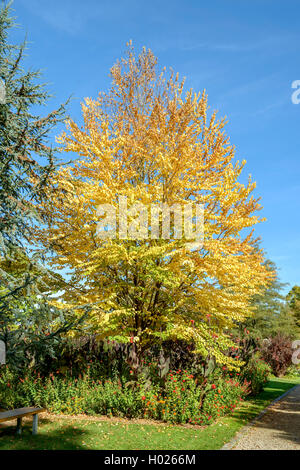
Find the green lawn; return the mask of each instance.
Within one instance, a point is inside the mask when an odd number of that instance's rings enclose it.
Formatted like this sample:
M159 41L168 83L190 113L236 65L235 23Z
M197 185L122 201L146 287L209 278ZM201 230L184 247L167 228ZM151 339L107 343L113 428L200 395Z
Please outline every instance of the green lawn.
M131 423L127 421L102 421L90 419L62 418L58 417L50 420L45 418L40 420L39 433L36 437L31 435L31 421L24 425L22 436L15 436L15 426L4 427L0 428L0 450L11 449L91 449L118 450L193 450L218 449L222 447L224 443L228 442L245 423L252 419L272 401L299 382L300 378L289 378L279 379L273 378L267 385L262 393L254 399L244 402L230 417L226 417L205 428L176 426L172 425Z

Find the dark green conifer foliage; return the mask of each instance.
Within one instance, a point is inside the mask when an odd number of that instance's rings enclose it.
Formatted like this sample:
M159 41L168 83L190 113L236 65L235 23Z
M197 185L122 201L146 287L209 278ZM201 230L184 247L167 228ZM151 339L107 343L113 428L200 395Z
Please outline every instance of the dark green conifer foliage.
M9 44L9 31L15 25L14 20L10 15L10 4L0 10L0 73L2 93L2 99L0 105L0 210L1 256L9 251L11 247L24 245L25 241L30 241L30 226L38 215L35 211L33 205L43 197L43 192L49 173L54 170L55 152L48 140L49 135L58 122L65 118L65 108L62 106L43 117L34 113L33 109L44 106L50 97L43 84L37 83L40 76L40 71L25 71L22 67L22 61L26 46L26 42L19 46Z
M31 231L34 224L43 222L36 208L39 202L45 197L44 192L49 176L56 166L56 150L51 143L51 134L57 124L65 119L65 105L61 105L58 109L45 114L43 107L47 104L50 97L43 84L39 83L40 71L24 70L22 65L27 41L18 46L9 43L9 33L15 26L15 21L11 14L11 4L2 3L0 10L0 337L7 345L8 356L22 364L26 359L35 360L36 351L39 351L39 357L47 355L47 345L53 337L57 338L57 332L62 333L72 325L61 312L49 306L46 293L53 294L53 281L50 290L45 283L45 279L49 279L52 274L42 265L38 250L32 255ZM56 290L62 285L60 277ZM44 117L38 114L44 111Z

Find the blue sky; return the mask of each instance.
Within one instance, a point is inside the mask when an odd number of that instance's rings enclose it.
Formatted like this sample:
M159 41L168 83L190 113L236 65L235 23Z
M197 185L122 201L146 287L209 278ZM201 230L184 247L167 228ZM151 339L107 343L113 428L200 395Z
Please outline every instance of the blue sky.
M186 78L186 86L197 91L206 89L210 106L228 119L227 132L236 148L236 156L239 160L246 159L245 177L250 173L257 182L256 193L261 196L264 208L261 214L268 220L256 228L257 235L261 236L269 258L277 264L282 281L291 285L300 284L299 274L300 258L298 247L300 243L300 225L299 218L300 200L299 161L300 106L292 103L292 82L300 78L300 2L296 0L203 0L154 0L150 2L143 0L109 1L93 0L16 0L13 5L20 28L13 34L13 40L21 40L27 31L30 44L26 65L44 70L44 80L50 83L49 90L56 95L48 105L54 107L72 94L74 98L68 110L77 122L81 117L80 102L87 96L96 98L99 91L109 87L109 70L116 60L124 54L127 42L131 38L137 50L144 46L151 48L162 66L171 67Z

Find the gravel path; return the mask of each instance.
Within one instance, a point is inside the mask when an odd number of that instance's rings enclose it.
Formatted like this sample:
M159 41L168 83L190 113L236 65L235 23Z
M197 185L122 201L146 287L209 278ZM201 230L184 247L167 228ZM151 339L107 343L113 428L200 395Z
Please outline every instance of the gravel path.
M234 450L300 450L300 385L293 389L280 400L270 407L266 413L251 426L247 432L241 434L231 449Z

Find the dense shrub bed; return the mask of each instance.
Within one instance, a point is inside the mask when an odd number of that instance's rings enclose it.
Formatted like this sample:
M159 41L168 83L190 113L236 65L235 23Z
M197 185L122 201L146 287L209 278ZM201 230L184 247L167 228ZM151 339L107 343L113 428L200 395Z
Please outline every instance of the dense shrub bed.
M169 371L162 382L158 375L150 377L142 376L135 380L123 381L119 379L109 380L96 379L90 367L85 374L78 377L63 375L59 371L52 373L47 377L42 377L40 373L30 372L21 377L13 373L7 368L3 368L0 377L0 406L4 408L11 408L35 405L45 407L52 413L102 415L133 418L146 418L175 423L208 424L217 418L233 411L240 401L244 399L250 390L250 384L247 379L243 379L236 373L218 369L209 378L199 378L184 370Z

